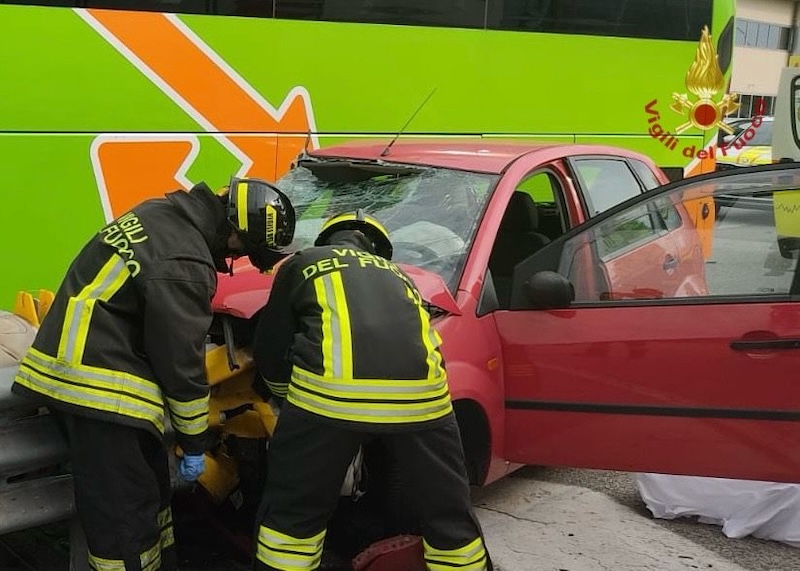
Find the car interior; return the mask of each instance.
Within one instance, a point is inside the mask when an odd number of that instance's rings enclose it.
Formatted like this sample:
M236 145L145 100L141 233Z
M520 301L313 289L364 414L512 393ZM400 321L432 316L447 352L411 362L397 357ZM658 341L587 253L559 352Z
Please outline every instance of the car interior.
M490 258L489 265L500 307L507 308L509 303L513 270L516 264L528 257L546 245L551 241L549 237L539 231L539 213L536 205L531 195L523 191L515 191L512 195L500 225L493 249Z
M512 195L500 224L488 265L500 309L509 308L512 277L515 266L563 234L566 230L565 220L562 211L562 191L556 176L547 170L539 170L521 181Z

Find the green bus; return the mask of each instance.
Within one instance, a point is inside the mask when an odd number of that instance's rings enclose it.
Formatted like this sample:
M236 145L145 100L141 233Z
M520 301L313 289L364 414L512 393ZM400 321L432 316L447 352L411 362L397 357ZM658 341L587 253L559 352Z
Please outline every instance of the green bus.
M213 187L224 185L232 174L278 180L300 151L357 137L426 136L519 137L571 142L616 144L649 154L661 165L693 173L708 170L718 125L732 103L725 94L731 64L734 0L431 0L425 2L401 0L32 0L0 2L0 42L3 76L0 86L0 154L3 158L0 257L6 267L0 285L0 309L11 309L18 290L55 289L75 253L103 223L143 199L204 180Z

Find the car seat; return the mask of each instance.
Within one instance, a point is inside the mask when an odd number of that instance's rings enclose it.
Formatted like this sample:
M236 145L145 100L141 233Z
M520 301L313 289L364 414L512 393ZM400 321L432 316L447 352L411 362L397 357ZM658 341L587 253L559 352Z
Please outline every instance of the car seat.
M530 195L526 192L516 191L512 195L500 225L490 259L489 264L500 308L508 308L513 270L516 265L549 243L551 239L539 232L538 223L538 211L536 205Z

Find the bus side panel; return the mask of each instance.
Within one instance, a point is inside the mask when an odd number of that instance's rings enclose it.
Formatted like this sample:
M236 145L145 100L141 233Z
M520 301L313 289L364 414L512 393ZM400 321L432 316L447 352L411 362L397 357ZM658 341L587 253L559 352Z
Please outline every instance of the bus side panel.
M413 117L405 133L491 135L613 143L651 155L660 165L685 166L691 160L682 147L700 147L701 132L688 132L683 146L670 147L653 135L646 106L654 100L665 130L686 120L669 109L673 94L685 92L684 79L697 51L698 42L509 31L368 24L0 5L0 51L4 76L0 88L0 147L4 157L3 182L9 191L24 194L24 210L0 208L0 259L17 265L0 284L0 307L10 307L18 289L56 288L66 267L83 242L106 220L140 200L205 180L213 189L224 184L232 174L277 177L290 165L292 155L307 144L313 148L332 138L394 135ZM715 0L714 30L719 16L732 0ZM28 241L21 255L16 237Z

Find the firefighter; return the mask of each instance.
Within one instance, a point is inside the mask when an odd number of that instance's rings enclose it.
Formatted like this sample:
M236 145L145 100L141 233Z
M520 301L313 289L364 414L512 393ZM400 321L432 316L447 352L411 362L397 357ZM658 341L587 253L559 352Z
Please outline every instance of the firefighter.
M331 217L323 226L313 246L290 257L278 269L269 300L258 323L254 343L254 357L260 376L274 397L283 402L275 434L269 444L267 480L256 526L255 568L309 570L319 567L328 523L335 508L348 467L361 446L378 439L397 461L400 481L422 523L424 558L428 569L444 571L480 571L492 569L479 525L472 511L461 439L451 403L443 358L438 348L441 342L415 285L391 260L392 246L386 229L375 219L359 211Z
M217 285L217 271L230 271L229 259L247 255L258 269L266 270L282 256L280 250L292 241L295 212L286 196L263 180L234 178L225 191L215 195L203 182L188 191L177 191L143 202L101 229L82 249L69 268L32 345L20 365L12 391L46 405L62 423L68 439L77 515L87 539L89 566L96 571L152 571L177 569L170 503L171 491L167 449L162 435L169 420L183 456L178 469L185 480L194 481L204 470L203 452L211 445L208 429L209 393L204 364L205 341L212 319L211 300Z

